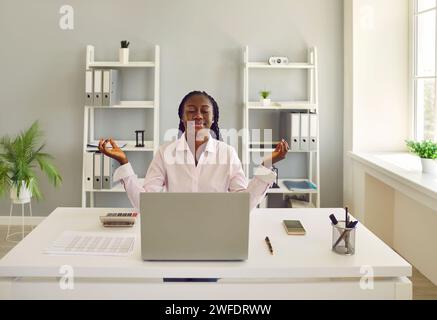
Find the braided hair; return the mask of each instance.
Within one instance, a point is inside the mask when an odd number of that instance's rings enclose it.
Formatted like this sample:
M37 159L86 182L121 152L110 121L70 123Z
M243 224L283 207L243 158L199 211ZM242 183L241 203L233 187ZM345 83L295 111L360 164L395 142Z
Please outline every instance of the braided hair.
M179 132L178 137L181 137L185 130L186 129L182 120L184 112L184 106L187 100L192 97L198 95L202 95L209 99L213 107L213 122L210 129L212 133L214 139L222 141L222 138L218 124L219 116L219 110L217 102L208 94L204 91L192 91L185 96L182 100L179 106L178 113L180 119L179 126Z

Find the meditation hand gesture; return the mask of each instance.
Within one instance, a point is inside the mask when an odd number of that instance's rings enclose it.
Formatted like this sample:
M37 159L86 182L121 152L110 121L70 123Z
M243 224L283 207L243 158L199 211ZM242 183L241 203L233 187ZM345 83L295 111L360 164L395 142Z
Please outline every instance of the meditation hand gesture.
M285 159L286 156L289 150L289 146L287 142L283 139L281 141L276 147L272 154L266 157L263 162L262 164L267 167L269 167L274 164L284 159Z
M100 138L99 143L98 150L105 155L116 160L122 165L128 163L128 159L126 155L125 154L113 140L112 138L108 139L105 140L101 139ZM106 145L108 142L111 144L112 148L107 148Z

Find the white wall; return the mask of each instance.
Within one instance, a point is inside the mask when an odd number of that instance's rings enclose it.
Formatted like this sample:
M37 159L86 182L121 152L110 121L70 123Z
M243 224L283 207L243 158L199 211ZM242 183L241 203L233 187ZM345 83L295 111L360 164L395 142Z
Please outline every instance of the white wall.
M242 75L243 47L249 44L252 60L265 59L272 55L287 55L293 61L306 60L308 46L317 46L319 55L319 77L321 172L322 206L337 207L342 204L343 68L343 0L273 0L268 2L261 0L128 0L72 0L68 1L0 0L0 36L5 50L0 51L0 68L4 76L0 78L0 136L17 133L39 118L47 138L46 150L54 156L64 178L63 187L56 191L43 178L41 185L46 200L33 205L35 215L46 215L58 206L81 206L81 192L85 51L86 45L91 44L96 48L96 60L117 60L119 40L128 39L131 43L131 60L152 59L154 44L161 46L161 96L160 129L161 142L166 130L178 126L177 109L183 96L189 91L196 89L205 90L215 97L220 107L220 127L241 129L242 123L243 82ZM114 119L99 126L99 134L104 135L117 131L132 134L140 120L140 110L121 120ZM74 7L74 30L63 31L59 27L59 9L64 3ZM125 195L109 195L100 205L116 203L130 204ZM133 100L151 97L135 96L135 89L143 84L134 80L125 93ZM299 95L302 87L291 81L280 84ZM9 199L0 199L0 215L9 213ZM268 80L273 82L280 77L285 77L284 72L269 73ZM140 175L145 174L145 167L136 171ZM147 82L150 78L137 76L139 80ZM275 90L274 94L279 100L282 93Z
M396 151L405 150L405 139L409 138L410 127L409 84L409 0L345 0L344 8L345 38L345 73L344 136L344 204L351 204L352 177L350 161L348 155L348 151Z
M361 151L396 151L406 149L404 140L408 138L409 86L409 0L358 0L355 14L359 14L354 35L354 129L356 135L354 149Z

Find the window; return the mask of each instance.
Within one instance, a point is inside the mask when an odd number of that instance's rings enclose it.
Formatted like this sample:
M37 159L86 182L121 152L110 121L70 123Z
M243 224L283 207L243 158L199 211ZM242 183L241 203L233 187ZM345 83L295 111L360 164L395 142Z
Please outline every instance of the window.
M414 74L413 78L415 123L415 135L417 140L432 140L437 141L437 124L436 95L436 4L436 0L414 0Z

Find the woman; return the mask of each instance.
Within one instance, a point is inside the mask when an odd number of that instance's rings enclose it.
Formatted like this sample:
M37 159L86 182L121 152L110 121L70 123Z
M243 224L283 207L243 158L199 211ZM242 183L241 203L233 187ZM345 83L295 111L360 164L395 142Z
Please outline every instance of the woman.
M239 159L235 149L221 141L220 130L218 125L219 115L219 109L215 100L205 92L193 91L185 96L179 106L179 139L165 144L160 147L149 167L143 185L139 181L132 168L125 153L120 149L112 139L100 140L99 145L99 151L119 162L121 166L114 172L114 181L121 180L129 198L136 211L139 212L139 196L141 192L158 192L164 189L169 192L249 192L251 209L255 207L261 201L270 185L275 179L275 174L263 165L269 166L285 158L289 148L287 142L282 140L271 155L265 158L263 164L257 168L254 179L248 184ZM113 148L107 148L108 141Z

